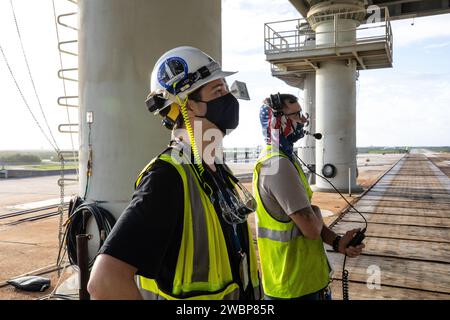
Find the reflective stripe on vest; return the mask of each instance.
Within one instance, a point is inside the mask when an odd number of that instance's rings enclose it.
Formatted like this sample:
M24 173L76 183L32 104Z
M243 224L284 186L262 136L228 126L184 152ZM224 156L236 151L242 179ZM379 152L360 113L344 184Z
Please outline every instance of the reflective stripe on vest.
M270 146L256 163L253 176L253 188L257 205L257 234L264 292L271 297L283 298L287 299L300 297L317 291L325 287L329 282L328 264L322 240L310 240L303 236L293 221L283 222L275 220L265 208L259 193L258 184L260 169L263 163L273 157L288 157L281 152L272 150ZM312 192L303 173L297 164L295 165L309 198L312 196Z
M293 239L297 237L302 236L302 234L298 228L293 228L289 230L279 231L281 230L273 230L261 227L258 227L257 232L258 238L267 238L275 241L284 242L288 242Z
M158 286L155 280L142 277L138 277L137 283L139 288L141 288L140 292L144 300L181 300L179 299L188 300L239 300L239 287L236 283L232 283L223 289L216 292L208 292L204 294L198 294L191 296L183 298L175 297L164 292L158 289Z
M177 171L182 179L184 194L184 207L183 230L180 248L174 276L172 292L163 292L154 279L149 279L138 275L137 283L144 298L155 299L239 299L239 286L233 281L226 243L220 223L214 208L209 198L200 186L191 167L172 155L162 154L158 158L172 165ZM259 280L256 262L256 255L253 247L250 247L250 270L251 283L258 299L260 295ZM140 175L136 183L138 185L143 175L151 170L154 159ZM249 243L252 243L251 237Z

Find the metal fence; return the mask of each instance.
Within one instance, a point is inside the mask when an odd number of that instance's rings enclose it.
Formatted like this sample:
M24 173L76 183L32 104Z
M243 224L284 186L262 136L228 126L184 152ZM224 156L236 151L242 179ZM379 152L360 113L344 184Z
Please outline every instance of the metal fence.
M252 162L256 161L261 151L261 147L249 147L245 148L228 148L224 149L223 153L225 162L240 163Z
M370 7L366 10L316 16L309 18L310 22L304 18L265 23L264 28L264 48L266 54L270 54L299 51L303 50L336 46L343 45L355 45L377 41L386 41L389 51L392 52L393 44L393 37L388 8L382 7ZM360 26L352 29L339 29L337 21L347 19L351 16L356 16L363 17ZM322 32L317 33L312 30L309 22L313 24L325 21L332 21L335 27L332 31ZM333 36L334 40L334 44L316 45L314 39L321 34L329 34ZM339 39L346 33L356 31L356 40L352 42L339 43Z

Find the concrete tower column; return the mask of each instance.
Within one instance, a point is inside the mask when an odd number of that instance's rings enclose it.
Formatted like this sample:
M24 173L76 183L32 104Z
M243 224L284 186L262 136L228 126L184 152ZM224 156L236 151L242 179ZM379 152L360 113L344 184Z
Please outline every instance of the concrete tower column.
M309 122L310 123L306 130L312 133L316 133L316 106L315 108L316 100L316 76L313 72L305 76L304 84L303 88L304 98L304 102L302 106L301 106L304 113L308 113L310 115ZM316 163L316 141L314 137L307 135L300 141L299 154L300 157L306 164L314 166ZM311 175L310 184L314 184L316 180L315 175Z
M316 131L323 134L323 139L316 141L316 171L321 174L325 164L332 164L336 169L336 176L329 180L341 191L348 190L349 182L349 167L351 171L351 185L354 192L361 190L356 183L356 90L356 61L351 59L346 61L326 61L320 63L320 67L316 72ZM363 15L350 13L356 10L360 10L364 8L362 1L342 1L323 1L312 7L307 17L316 33L316 46L332 47L354 42L356 38L356 30ZM323 179L317 177L316 189L324 191L333 190L331 186ZM344 15L338 14L348 12Z
M217 60L221 61L221 0L195 0L187 1L171 0L159 1L137 0L80 0L79 4L80 16L79 47L80 143L80 195L84 197L87 183L87 200L102 201L100 205L112 212L115 217L119 216L131 198L134 182L141 169L166 146L170 138L170 132L161 125L161 119L149 113L144 102L149 91L150 73L156 61L164 52L177 46L190 45L201 49ZM92 175L87 179L87 162L92 159ZM91 126L86 121L88 112L93 114ZM92 145L92 154L88 146Z

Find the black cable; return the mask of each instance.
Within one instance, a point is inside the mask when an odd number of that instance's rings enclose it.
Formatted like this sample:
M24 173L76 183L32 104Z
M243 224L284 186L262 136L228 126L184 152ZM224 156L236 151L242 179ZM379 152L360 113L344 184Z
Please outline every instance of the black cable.
M367 228L368 223L365 217L350 203L334 185L328 179L317 173L308 166L304 161L300 159L296 153L295 152L293 153L296 157L310 172L323 179L332 186L335 191L340 195L349 206L363 218L365 223L365 227L364 230L368 229Z
M68 218L70 218L70 217L76 208L81 205L83 201L81 197L75 197L70 200L68 208ZM59 245L57 261L57 266L60 266L62 262L65 252L61 257L61 252L64 245L67 241L66 240L67 233L68 231L68 227L66 227L64 231L64 233L61 239L63 239L62 240ZM70 219L68 219L66 223L66 224L70 223Z
M302 160L298 156L294 151L294 154L299 161L311 172L317 176L318 176L328 182L339 195L344 199L346 203L358 213L364 220L365 224L365 228L361 231L360 231L363 235L367 229L368 223L365 217L356 209L328 179L317 173L313 170ZM345 252L345 255L342 270L342 292L343 300L349 300L349 274L348 270L345 269L347 255Z
M73 208L73 213L70 214L65 232L65 244L66 242L69 260L72 265L78 265L77 255L76 236L82 234L86 234L87 230L87 222L92 217L94 218L98 228L99 237L100 241L98 251L101 247L112 229L116 221L113 215L105 209L99 206L94 202L89 203L83 203ZM91 268L95 259L95 257L89 261L89 268Z
M345 267L347 255L345 254L343 265L342 276L342 292L343 300L349 300L349 274L348 270L345 269Z
M87 166L86 171L87 169L86 178L86 183L85 190L83 198L84 200L85 198L86 200L90 182L90 178L92 174L91 169L92 171L92 146L91 139L92 127L92 123L89 123L88 125L89 129L88 134L88 159Z

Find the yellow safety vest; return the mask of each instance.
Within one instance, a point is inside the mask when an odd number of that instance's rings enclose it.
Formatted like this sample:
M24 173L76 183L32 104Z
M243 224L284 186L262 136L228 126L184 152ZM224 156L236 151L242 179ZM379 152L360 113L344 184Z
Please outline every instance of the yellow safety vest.
M265 153L258 160L254 168L253 183L253 188L257 204L257 236L262 275L262 282L264 291L268 296L287 299L300 297L317 291L325 287L329 282L329 267L322 239L310 240L303 236L293 221L283 222L274 219L265 208L260 196L258 188L258 180L262 163L273 157L280 157L289 158L280 151L273 151L269 145ZM311 201L312 191L302 170L298 164L294 163L300 177Z
M172 155L163 153L148 164L140 174L135 184L136 188L145 174L152 170L154 162L159 159L171 164L178 172L182 180L184 192L184 213L182 237L173 283L172 292L166 292L160 289L156 280L137 275L136 282L144 299L159 300L178 300L182 299L199 300L239 300L239 285L233 280L231 267L224 235L216 212L210 199L201 187L193 169L183 162L181 158L177 159ZM255 250L252 240L252 235L247 223L249 241L250 279L249 284L253 287L256 299L260 299L261 297Z

